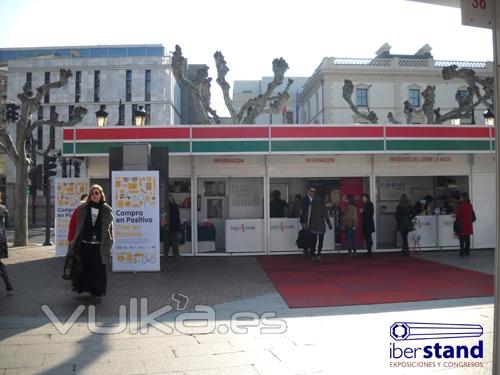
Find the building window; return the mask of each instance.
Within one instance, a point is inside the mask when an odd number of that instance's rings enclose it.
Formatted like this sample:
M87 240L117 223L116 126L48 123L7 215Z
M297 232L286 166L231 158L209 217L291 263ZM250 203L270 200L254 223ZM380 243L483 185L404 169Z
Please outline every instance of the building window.
M31 91L32 89L32 74L31 72L27 72L26 75L26 82L28 90Z
M54 148L55 146L55 128L54 126L50 126L49 129L50 133L49 134L49 140L51 148ZM52 119L54 114L56 111L56 106L50 106L50 119Z
M79 103L81 98L81 71L76 71L75 78L75 103Z
M356 91L356 105L359 107L368 107L368 89L366 88L357 88Z
M457 90L457 94L461 97L465 97L469 96L469 91L466 89L460 89L462 90Z
M285 124L292 124L294 123L293 118L293 111L286 111L285 116Z
M100 71L94 71L94 102L99 102L100 100Z
M38 150L42 150L43 148L43 126L38 126L37 129L37 148ZM38 110L38 114L37 119L39 120L43 120L43 107L41 106L39 106Z
M45 72L45 76L44 81L45 84L49 84L50 82L50 72ZM44 97L44 103L49 103L50 99L49 92L48 90Z
M410 89L409 92L409 102L412 107L420 107L420 89Z
M130 102L131 101L132 83L132 72L131 70L127 70L126 73L126 102Z
M150 104L145 104L145 113L146 111L145 125L150 125L151 121L150 123L151 108Z
M151 101L151 70L145 70L145 101Z
M69 116L68 115L68 120L71 121L74 119L74 105L70 105L68 110Z

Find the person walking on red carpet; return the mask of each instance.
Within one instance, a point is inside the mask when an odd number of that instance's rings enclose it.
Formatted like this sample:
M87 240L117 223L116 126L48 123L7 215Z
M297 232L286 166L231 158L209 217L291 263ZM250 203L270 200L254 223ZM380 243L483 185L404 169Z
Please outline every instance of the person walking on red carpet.
M323 245L324 236L326 229L325 222L331 230L332 229L332 225L328 216L326 206L324 201L315 196L316 192L316 188L311 186L303 200L302 213L300 221L304 229L308 230L311 233L309 243L306 250L306 255L311 256L311 261L321 261L321 252ZM316 246L318 243L318 253L316 256Z
M396 209L396 213L397 229L400 232L402 240L402 251L403 255L409 255L408 233L413 230L413 223L412 221L415 216L413 208L406 194L402 194L398 205Z
M470 237L473 233L473 223L475 220L475 214L472 205L466 192L461 192L459 200L459 204L455 212L455 219L454 230L456 235L459 239L460 249L460 256L469 255L470 253Z
M357 209L354 196L351 194L349 194L345 196L344 195L343 200L348 203L343 214L343 228L345 232L347 239L347 243L348 255L356 255L355 231L357 226Z
M372 235L375 231L374 218L374 207L372 202L371 202L369 194L365 193L361 195L361 198L363 205L359 212L362 214L362 231L366 246L367 250L367 254L369 257L372 253L373 241Z

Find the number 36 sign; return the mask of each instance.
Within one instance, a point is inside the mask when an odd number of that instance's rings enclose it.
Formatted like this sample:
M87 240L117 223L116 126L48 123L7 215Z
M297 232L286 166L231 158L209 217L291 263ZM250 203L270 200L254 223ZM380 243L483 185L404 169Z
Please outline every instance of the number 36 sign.
M460 0L461 9L462 17L462 23L463 25L479 27L484 28L493 28L493 11L492 7L495 0ZM498 5L500 7L500 1Z

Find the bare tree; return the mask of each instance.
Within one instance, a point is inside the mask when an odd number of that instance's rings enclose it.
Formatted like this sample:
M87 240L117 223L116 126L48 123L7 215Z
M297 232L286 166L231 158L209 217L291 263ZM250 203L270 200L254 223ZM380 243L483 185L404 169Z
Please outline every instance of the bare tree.
M358 109L358 107L354 104L352 100L352 96L354 89L353 84L351 80L344 80L343 92L343 96L344 100L348 103L353 112L357 114L358 116L367 120L371 123L378 123L378 118L375 112L370 109L367 102L367 109L368 113L362 112ZM367 90L372 86L370 85Z
M222 89L224 101L232 120L232 124L254 124L257 117L262 113L281 113L289 97L288 90L294 80L289 79L286 88L282 93L272 96L275 89L283 83L286 70L288 70L288 65L283 58L273 59L273 71L274 75L273 79L267 86L265 93L248 100L239 110L235 109L233 102L230 96L230 85L226 80L226 76L229 71L227 64L224 57L220 51L216 51L214 56L217 72L217 77L216 81ZM181 49L177 44L172 59L172 70L174 75L178 82L188 88L192 93L197 121L198 124L220 123L220 119L215 110L211 108L210 101L210 86L211 78L208 77L208 67L204 67L199 70L197 75L199 79L191 81L185 77L184 72L186 65L186 61L182 54ZM267 107L267 103L271 104Z
M440 108L434 108L435 102L435 86L428 85L425 90L421 94L424 100L421 110L412 107L409 101L405 101L403 111L407 124L411 124L416 114L425 115L427 124L440 124L454 119L471 118L474 110L478 105L482 104L493 112L494 86L494 82L492 77L479 78L473 70L468 68L460 68L456 65L451 65L442 69L442 76L444 80L450 80L456 78L464 79L468 86L467 88L468 94L464 96L458 89L455 96L458 106L444 114L440 113ZM368 108L368 113L361 112L353 103L351 97L353 93L353 85L351 80L344 80L343 97L347 101L353 112L373 123L377 122L377 115ZM394 124L399 123L391 112L388 112L388 121ZM476 102L473 98L477 98Z
M32 114L37 112L45 95L52 89L64 87L72 75L70 70L61 69L58 81L44 84L36 89L36 96L29 90L27 83L23 87L23 92L17 96L21 103L19 118L16 122L15 127L15 136L11 135L5 124L0 124L0 147L8 156L14 164L16 172L15 203L15 231L14 246L23 246L27 245L28 232L27 210L28 206L27 185L29 171L32 164L31 158L26 148L26 144L34 130L41 126L59 127L68 126L73 126L81 121L88 111L82 107L75 108L73 119L69 121L60 121L58 113L52 113L50 120L38 120L31 122L30 118ZM3 108L8 104L4 102L0 104Z

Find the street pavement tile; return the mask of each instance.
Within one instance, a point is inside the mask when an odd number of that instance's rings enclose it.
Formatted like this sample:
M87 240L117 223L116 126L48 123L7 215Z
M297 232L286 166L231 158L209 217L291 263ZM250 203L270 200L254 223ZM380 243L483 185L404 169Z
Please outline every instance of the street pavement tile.
M43 361L43 355L32 355L29 353L18 353L20 354L15 354L11 356L1 358L0 367L1 368L9 369L12 368L33 367L37 367L42 365Z
M173 346L172 349L173 352L177 358L186 357L190 357L204 355L213 355L227 353L231 353L238 352L244 350L234 346L227 342L215 342L217 343L191 345Z
M279 360L268 351L254 351L256 352L236 353L231 353L207 356L189 357L177 358L173 360L168 360L160 358L153 362L144 363L148 372L152 372L162 370L166 372L171 371L185 371L203 370L223 368L239 366L252 365L259 363L271 363L276 362Z
M185 375L260 375L252 366L237 366L239 367L222 368L206 370L202 370L192 371L185 372Z

